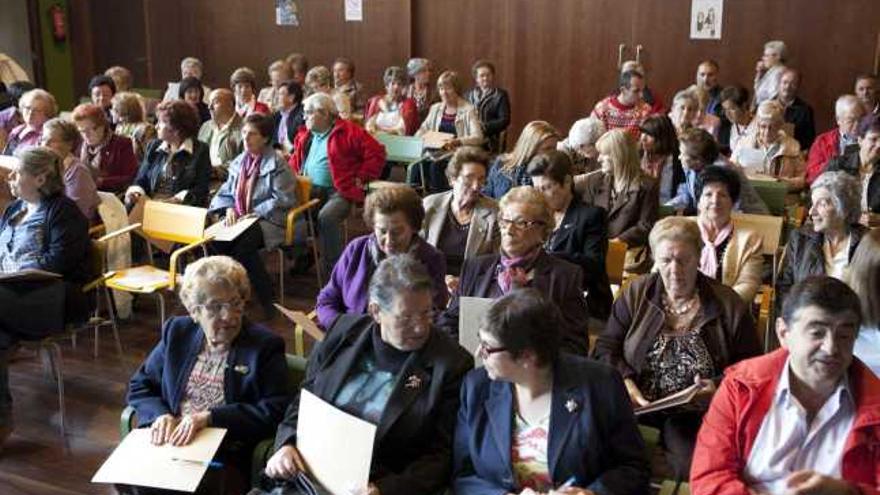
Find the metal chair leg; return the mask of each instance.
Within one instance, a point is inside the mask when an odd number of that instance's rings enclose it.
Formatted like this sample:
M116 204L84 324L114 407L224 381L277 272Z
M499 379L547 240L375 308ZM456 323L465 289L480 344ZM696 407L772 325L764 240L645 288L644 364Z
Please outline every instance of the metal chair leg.
M156 294L158 298L159 309L160 311L160 319L159 326L161 331L165 321L165 304L164 297L161 291L157 291Z
M57 383L58 397L59 401L60 425L61 435L66 445L67 440L66 433L66 414L64 385L63 364L60 347L56 341L50 341L45 343L41 346L47 354L52 374Z
M323 270L322 263L317 244L317 239L313 217L310 211L306 211L306 220L308 232L308 239L311 239L312 248L312 252L314 259L317 280L319 291L323 286L322 282L323 278Z
M284 279L285 272L284 271L284 264L285 253L283 249L279 247L276 251L277 251L278 255L278 269L279 291L279 301L281 305L284 305L285 292Z
M108 308L108 314L115 341L116 349L119 356L121 357L123 353L121 342L118 331L115 306L109 289L104 286L103 290Z

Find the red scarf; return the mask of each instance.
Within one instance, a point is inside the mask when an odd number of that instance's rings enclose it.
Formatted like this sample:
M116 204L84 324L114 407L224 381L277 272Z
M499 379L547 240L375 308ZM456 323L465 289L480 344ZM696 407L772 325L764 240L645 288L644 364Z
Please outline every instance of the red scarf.
M252 205L251 204L253 189L260 166L260 156L246 152L236 186L235 199L235 210L237 215L240 216L250 213Z

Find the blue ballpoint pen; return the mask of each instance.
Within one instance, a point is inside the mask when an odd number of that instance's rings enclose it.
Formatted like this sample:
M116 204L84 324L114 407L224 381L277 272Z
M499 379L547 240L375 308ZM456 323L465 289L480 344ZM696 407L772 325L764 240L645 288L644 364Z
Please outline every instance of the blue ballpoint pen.
M574 486L577 480L575 476L572 476L556 489L563 489L568 488Z

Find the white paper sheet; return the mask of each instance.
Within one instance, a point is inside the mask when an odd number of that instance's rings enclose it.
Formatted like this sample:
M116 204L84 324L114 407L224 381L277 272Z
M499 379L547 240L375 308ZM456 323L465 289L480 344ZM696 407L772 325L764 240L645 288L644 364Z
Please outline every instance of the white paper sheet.
M255 216L245 216L232 225L228 226L224 225L222 221L218 221L206 229L204 233L205 237L211 237L216 241L232 241L240 235L254 223L260 219Z
M481 321L494 299L489 298L467 297L461 297L459 301L459 344L467 350L471 355L475 355L479 342L478 332ZM476 366L481 365L479 357L475 356Z
M204 428L189 445L181 447L167 445L159 446L152 445L150 441L151 431L146 428L132 430L123 440L92 478L92 483L110 483L132 485L190 492L195 491L209 466L226 433L226 429L218 428Z
M363 0L345 0L345 21L350 22L352 21L357 22L363 22Z
M297 447L305 462L312 479L319 483L333 495L347 495L354 489L366 488L368 484L371 461L376 432L376 426L340 410L306 390L301 390L297 429Z

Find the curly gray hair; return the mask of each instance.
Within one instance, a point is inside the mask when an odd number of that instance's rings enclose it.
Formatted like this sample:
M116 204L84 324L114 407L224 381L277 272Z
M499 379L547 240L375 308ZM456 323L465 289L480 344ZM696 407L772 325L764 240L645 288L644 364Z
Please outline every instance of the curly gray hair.
M179 291L179 297L184 306L190 314L194 313L196 306L206 303L207 297L207 289L214 287L222 287L237 291L242 301L246 303L250 299L251 288L247 273L242 264L227 256L209 256L197 260L187 265Z
M584 145L594 145L606 130L605 126L602 121L593 117L587 117L574 122L569 131L565 143L572 148L576 149Z
M369 288L369 301L378 305L382 311L391 311L396 297L404 291L432 291L434 287L433 282L424 264L410 254L402 254L388 257L379 264L370 281Z
M846 172L840 171L830 171L822 174L815 180L811 186L811 192L820 189L825 189L830 193L832 201L837 212L845 220L848 225L852 225L858 223L861 212L861 185L855 177Z

